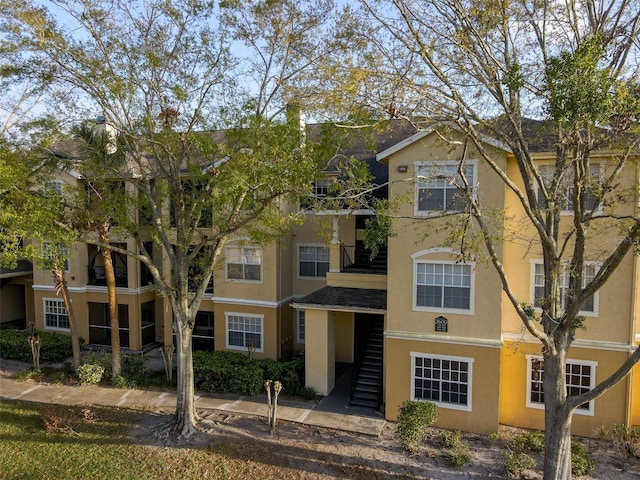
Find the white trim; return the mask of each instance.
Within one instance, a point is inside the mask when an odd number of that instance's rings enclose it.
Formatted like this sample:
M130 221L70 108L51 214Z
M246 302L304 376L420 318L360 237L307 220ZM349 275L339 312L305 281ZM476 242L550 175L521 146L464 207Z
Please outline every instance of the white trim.
M283 306L289 302L293 299L292 295L286 298L278 301L263 301L251 299L237 298L223 297L213 296L209 300L219 303L223 303L235 305L254 306L260 307L277 308Z
M46 318L47 314L47 310L46 306L47 302L55 302L61 304L65 310L67 317L67 322L70 324L69 318L65 303L63 299L52 297L42 297L43 313L43 322L44 330L51 331L66 332L70 332L71 328L66 328L54 327L48 326Z
M412 255L413 262L412 285L413 290L412 295L412 310L420 312L428 312L447 313L465 315L474 315L475 285L475 262L462 263L450 260L429 260L419 259L417 255ZM464 265L469 266L470 270L469 301L469 309L462 309L446 307L417 306L417 292L418 288L417 275L417 270L418 264L458 265Z
M535 305L535 273L536 265L543 265L543 260L539 259L530 259L530 285L529 300L531 305ZM599 290L592 295L593 303L593 311L584 310L580 310L579 314L585 317L590 317L594 318L599 316ZM590 266L595 267L597 273L602 264L600 262L590 261L585 261L583 266ZM540 313L543 309L534 306L535 310ZM564 267L568 266L568 262L562 261ZM564 274L564 271L560 273Z
M325 244L321 243L296 243L296 259L297 259L295 267L296 269L296 278L300 280L313 280L318 281L318 280L326 282L326 274L323 276L314 275L316 276L304 276L300 275L300 247L311 247L322 248L326 250L329 257L326 263L330 266L330 247ZM319 263L325 263L323 262L318 262L317 259L313 261L316 265ZM327 273L331 270L328 268Z
M526 356L527 363L526 380L526 408L539 409L544 410L545 406L543 402L531 402L531 388L532 362L534 359L538 360L542 360L543 356L528 354ZM593 389L596 384L595 378L596 374L596 369L598 365L597 361L571 359L567 357L566 362L567 365L591 366L591 374L589 378L590 382L589 389ZM595 412L595 400L588 401L589 406L588 410L576 407L573 412L580 415L590 416L594 416Z
M375 214L374 210L367 209L363 209L351 210L347 209L335 210L328 210L302 210L302 213L306 215L314 215L325 216L327 215L334 216L371 215Z
M225 246L224 270L225 276L225 281L232 283L238 283L261 284L263 283L264 273L264 249L260 246L251 244L247 245L243 244L235 245L232 243ZM249 249L258 250L260 254L260 280L247 279L243 278L239 279L233 278L229 278L229 273L228 269L229 265L229 257L228 250L230 249L242 249L243 253L242 256L245 257L244 252L245 249ZM254 264L250 264L242 263L241 266L250 265L256 265ZM244 271L243 276L244 278Z
M69 286L67 290L71 293L107 293L107 286L89 286L77 287ZM148 285L143 287L138 288L116 287L117 292L126 295L132 295L144 293L151 291L158 290L152 285ZM31 287L35 291L47 291L54 292L56 287L49 285L35 284Z
M437 401L419 398L418 400L422 400L432 402L440 408L450 409L464 411L472 411L473 369L474 358L433 354L422 352L414 352L410 352L411 362L411 386L410 399L415 401L415 372L416 368L415 361L417 357L432 359L454 361L468 364L467 377L467 400L466 404L461 404Z
M596 340L582 339L576 339L571 343L571 348L580 348L606 351L621 352L633 352L636 347L635 345L616 342L608 342ZM529 334L507 333L503 333L502 337L505 342L514 342L541 345L540 341L536 338Z
M305 338L301 337L300 333L301 329L300 330L301 321L305 323L305 325L303 328L304 334L306 337L306 319L305 310L301 309L296 309L296 342L299 344L305 344Z
M420 185L422 182L419 177L418 172L420 168L431 165L435 165L434 172L443 167L448 166L459 166L460 160L452 160L434 159L432 160L421 160L413 162L414 170L414 200L413 204L414 210L414 216L419 217L433 217L438 216L445 212L451 213L462 212L458 210L419 210L419 201ZM474 185L479 185L478 174L478 169L479 159L464 160L464 166L471 166L473 174L472 183L470 187L473 193L475 198L478 192Z
M264 326L264 315L235 312L225 312L225 342L227 350L247 351L246 342L245 338L245 346L229 345L229 317L232 316L242 317L246 319L257 319L260 323L260 346L255 348L255 352L260 353L264 352L265 335ZM245 334L248 332L244 331L242 332Z
M488 348L502 348L504 344L503 340L484 339L473 337L461 337L445 335L439 335L427 333L421 333L408 331L390 330L386 330L384 334L385 339L415 341L434 343L458 345L479 347Z

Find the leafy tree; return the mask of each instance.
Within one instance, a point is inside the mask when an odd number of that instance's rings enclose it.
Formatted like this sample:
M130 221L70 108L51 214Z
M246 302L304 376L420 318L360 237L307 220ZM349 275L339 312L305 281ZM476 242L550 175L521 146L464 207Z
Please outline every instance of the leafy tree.
M423 118L445 122L461 133L518 200L526 222L534 231L544 259L544 287L540 316L525 305L514 290L499 254L504 235L493 227L492 208L482 203L462 177L460 186L467 201L466 215L460 215L457 233L451 235L468 254L473 244L470 239L475 230L499 276L505 293L529 334L541 342L544 359L545 442L545 479L563 479L571 477L570 435L572 414L578 406L601 395L626 376L640 358L638 347L617 370L587 393L568 396L565 381L566 355L582 323L578 311L610 279L625 256L637 253L640 218L622 208L635 192L619 192L620 177L635 169L639 142L640 95L638 61L639 3L630 1L588 0L581 2L442 0L363 0L357 18L363 38L375 38L358 53L362 64L337 66L333 82L347 81L345 88L333 88L334 96L346 91L357 92L367 109L418 123ZM497 139L509 148L517 165L519 178L513 178L493 159L483 139L485 134ZM535 136L549 135L556 157L549 173L534 160ZM601 175L594 174L592 159L596 151L611 151L611 161ZM602 265L592 279L584 279L582 271L594 251ZM561 306L560 279L567 263L571 273L566 304ZM527 131L527 116L543 120L544 131ZM443 141L455 145L446 128L440 131ZM569 220L561 219L561 211L570 211ZM608 244L598 242L607 230Z
M73 113L81 118L89 111L98 112L117 133L119 149L126 153L124 162L113 178L123 179L131 198L145 215L117 219L118 227L137 240L137 248L129 250L107 242L105 238L91 241L103 248L132 256L147 266L154 279L155 288L170 304L177 347L177 385L176 432L188 436L196 427L191 340L195 317L205 291L229 239L243 237L262 243L274 241L298 215L286 201L309 189L316 170L312 149L304 141L299 122L282 115L294 92L288 87L315 63L305 58L310 52L307 36L326 22L325 9L300 9L292 1L222 2L223 19L213 2L182 0L136 3L65 0L45 3L39 8L28 2L12 2L4 11L5 41L14 46L12 63L20 68L21 78L53 78L48 95L74 107ZM242 64L231 55L229 32L249 45L253 62ZM147 240L163 250L162 256L147 251ZM196 273L196 286L190 280L190 273Z

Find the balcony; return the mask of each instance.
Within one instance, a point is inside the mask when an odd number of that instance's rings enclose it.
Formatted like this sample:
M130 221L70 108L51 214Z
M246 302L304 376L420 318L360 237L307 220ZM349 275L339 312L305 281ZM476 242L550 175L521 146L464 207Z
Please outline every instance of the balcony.
M374 274L386 275L387 271L387 246L381 247L376 256L371 259L371 251L365 247L360 245L350 246L343 245L341 248L341 267L340 271L343 273L351 273Z
M107 285L106 281L105 266L93 265L95 266L88 266L88 285L99 286L105 286ZM127 267L116 267L114 269L116 280L116 287L128 287Z

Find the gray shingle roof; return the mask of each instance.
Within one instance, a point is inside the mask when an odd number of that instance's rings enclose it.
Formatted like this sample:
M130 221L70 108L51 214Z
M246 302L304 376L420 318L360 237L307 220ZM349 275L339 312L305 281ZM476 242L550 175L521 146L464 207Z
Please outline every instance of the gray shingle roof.
M294 302L294 305L298 307L326 307L335 309L366 310L378 310L382 311L386 310L387 300L387 294L386 290L356 288L334 287L326 286Z

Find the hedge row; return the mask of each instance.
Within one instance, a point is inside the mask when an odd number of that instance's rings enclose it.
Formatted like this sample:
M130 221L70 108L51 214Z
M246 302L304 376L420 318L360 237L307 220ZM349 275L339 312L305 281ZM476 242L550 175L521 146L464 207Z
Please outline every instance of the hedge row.
M251 359L246 355L234 352L220 351L209 353L197 351L193 353L194 377L196 388L205 391L253 396L264 392L264 384L266 380L278 380L283 384L284 394L302 396L308 398L314 395L313 391L304 387L304 360L300 359L284 362L268 359Z
M6 359L18 360L23 362L32 363L33 359L30 346L28 342L29 331L24 330L0 329L0 357ZM38 336L41 337L40 362L61 362L72 356L71 336L53 332L38 332ZM81 346L83 342L81 338Z

